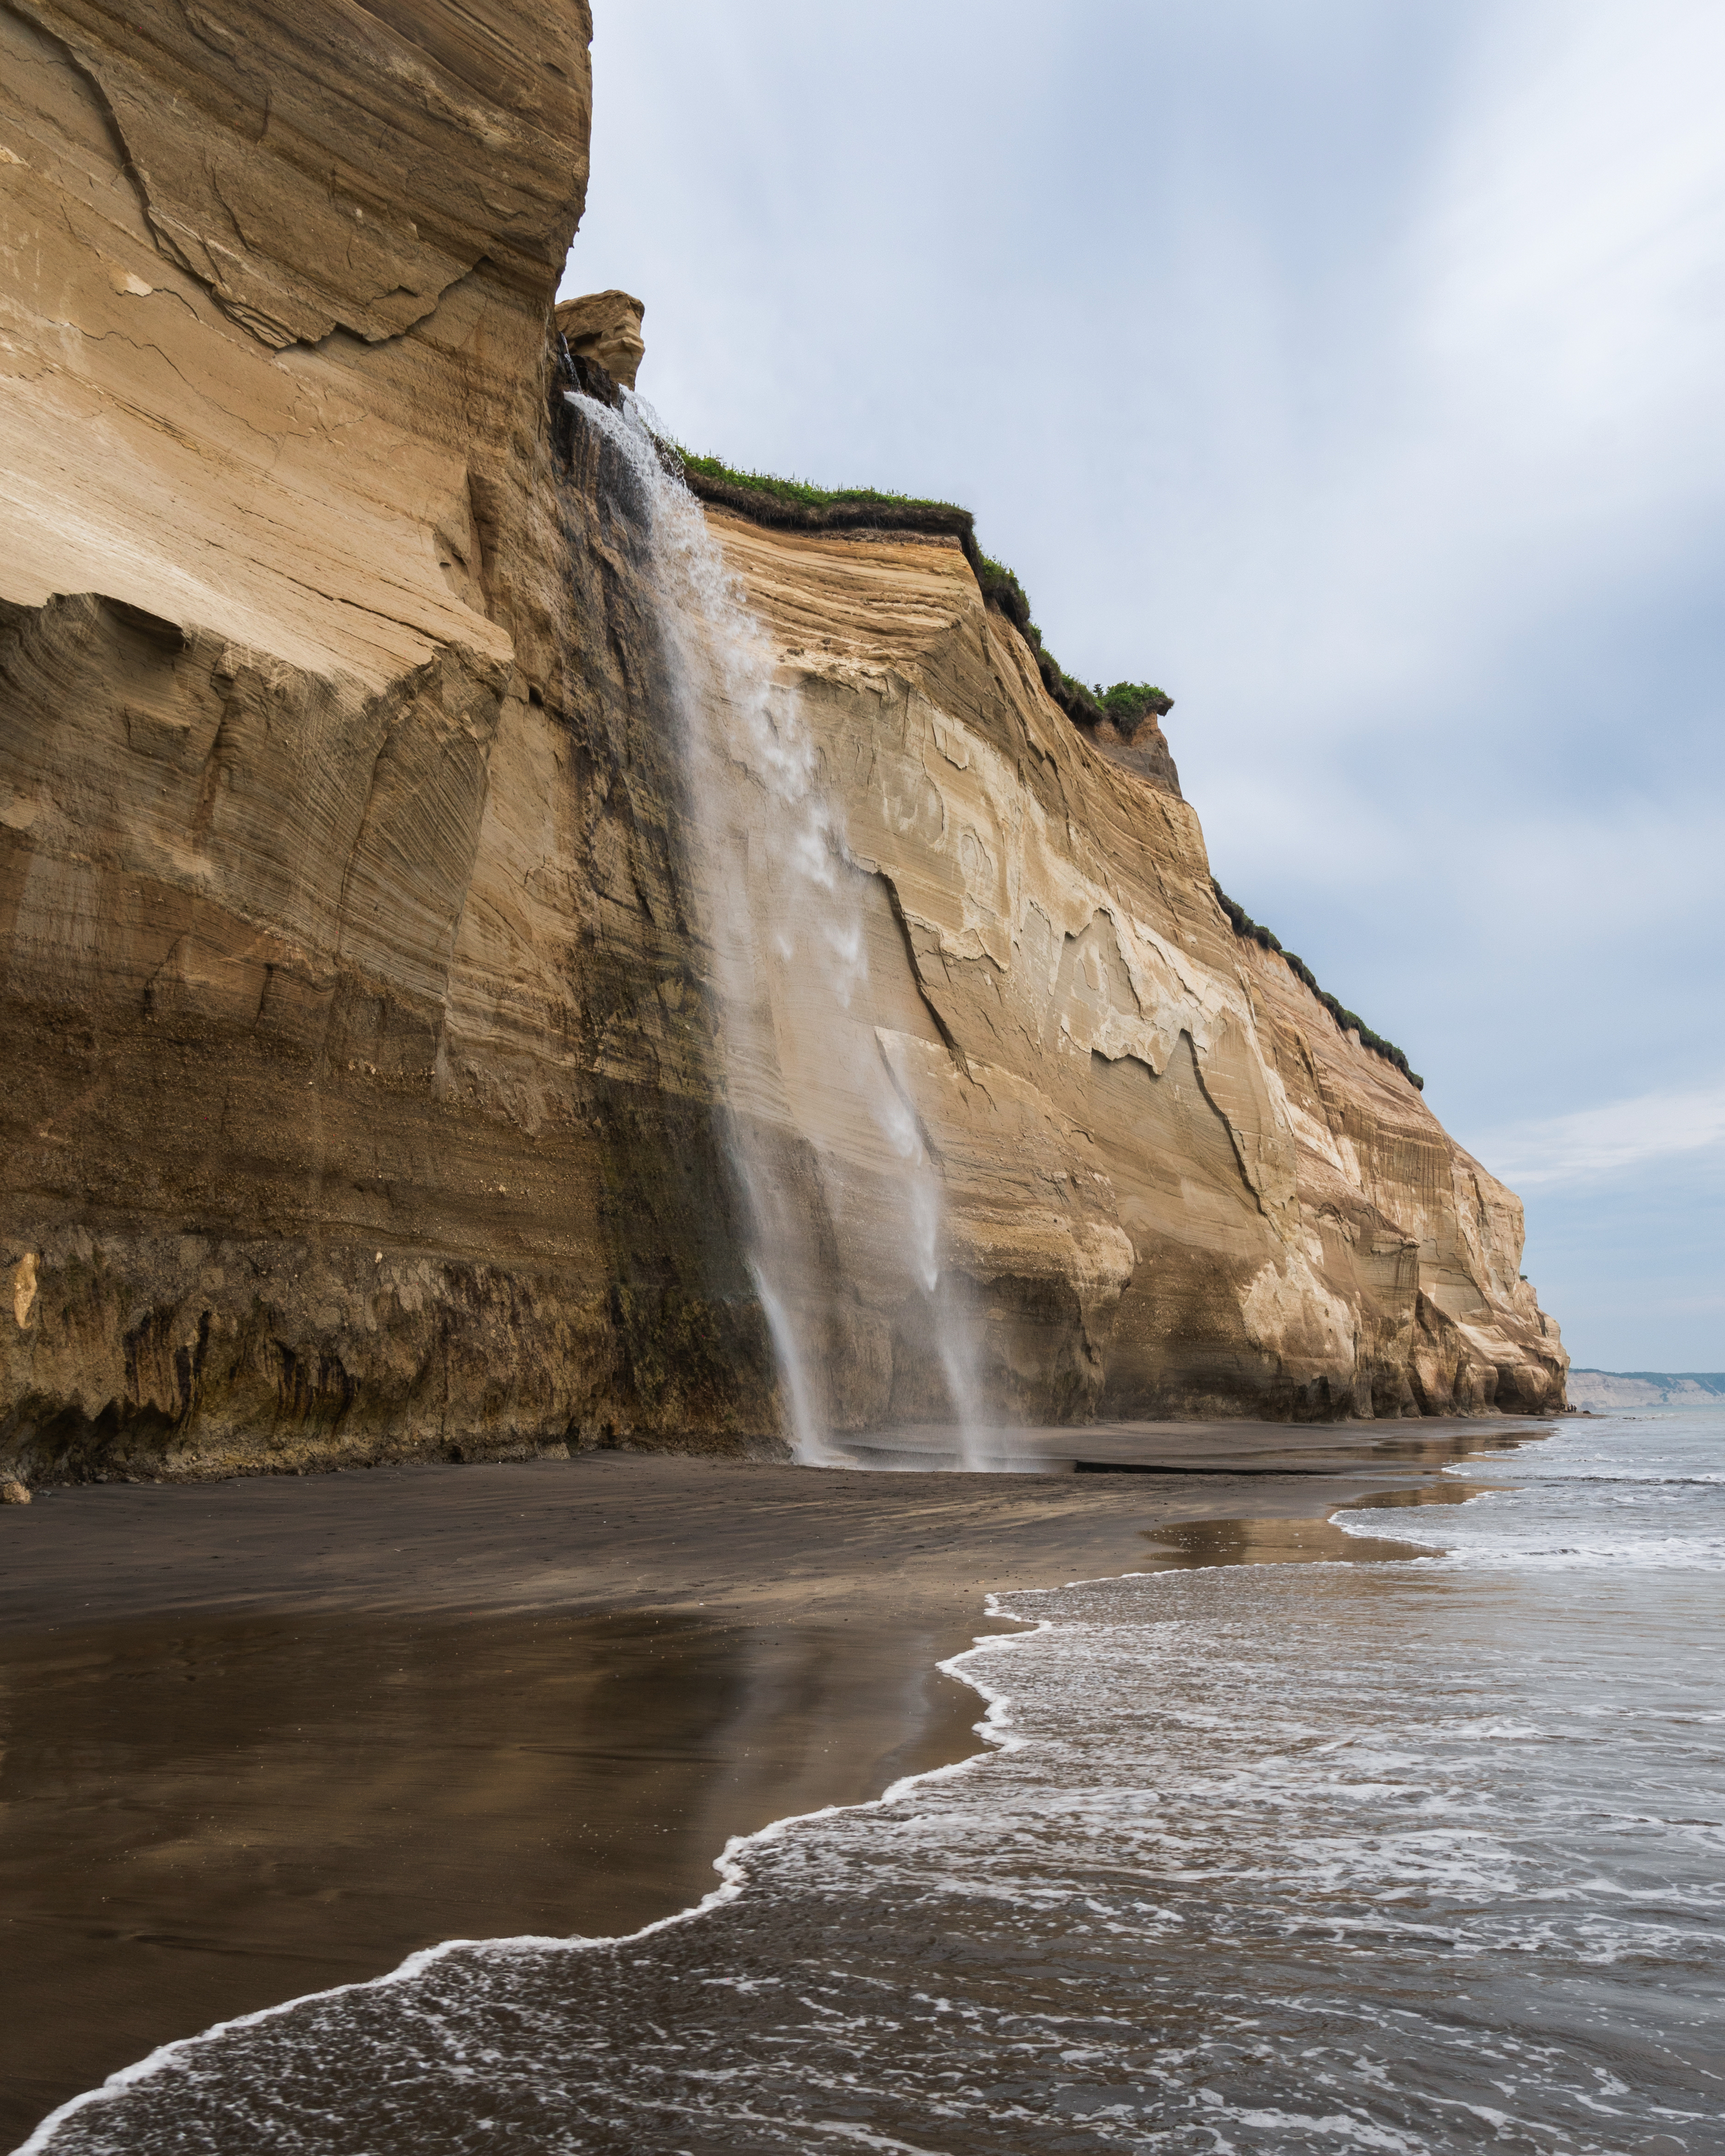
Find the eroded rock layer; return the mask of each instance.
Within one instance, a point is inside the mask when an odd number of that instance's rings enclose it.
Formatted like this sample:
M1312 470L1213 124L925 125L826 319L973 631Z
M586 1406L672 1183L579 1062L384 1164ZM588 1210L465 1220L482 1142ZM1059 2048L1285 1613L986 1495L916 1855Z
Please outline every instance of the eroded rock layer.
M584 193L589 22L580 3L3 0L0 28L0 1004L7 1039L0 1449L33 1473L199 1472L598 1442L771 1442L782 1419L721 1141L711 976L686 904L675 723L637 521L589 440L553 429L550 302ZM724 518L725 546L822 741L873 928L865 1040L914 1104L947 1179L952 1260L973 1284L992 1402L1037 1417L1177 1409L1308 1414L1558 1400L1563 1354L1518 1274L1520 1210L1388 1067L1346 1040L1276 958L1238 942L1214 906L1194 812L1074 731L954 545L766 531ZM870 1325L845 1419L940 1409L883 1313ZM818 1209L854 1169L854 1145L787 1085L783 1139Z

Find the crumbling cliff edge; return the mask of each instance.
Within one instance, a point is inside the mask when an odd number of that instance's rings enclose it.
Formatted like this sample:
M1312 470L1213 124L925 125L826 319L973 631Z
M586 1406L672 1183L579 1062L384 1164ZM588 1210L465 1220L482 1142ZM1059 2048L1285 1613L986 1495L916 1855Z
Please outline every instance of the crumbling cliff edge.
M584 194L589 23L583 4L393 5L6 0L0 7L0 1004L5 1036L0 1454L31 1476L278 1470L419 1454L495 1456L572 1444L771 1445L783 1420L719 1133L712 991L679 870L683 811L660 644L629 501L593 440L555 431L551 302ZM1519 1272L1520 1205L1449 1139L1405 1076L1344 1034L1280 957L1237 935L1215 902L1196 815L1169 783L1076 729L948 534L778 530L715 506L726 553L819 738L871 925L865 1033L915 1108L946 1181L952 1262L973 1286L990 1404L1032 1420L1156 1413L1317 1415L1561 1404L1565 1357ZM834 1394L847 1426L930 1412L927 1384L863 1276L834 1324ZM867 1148L786 1074L782 1137L815 1211L868 1188Z

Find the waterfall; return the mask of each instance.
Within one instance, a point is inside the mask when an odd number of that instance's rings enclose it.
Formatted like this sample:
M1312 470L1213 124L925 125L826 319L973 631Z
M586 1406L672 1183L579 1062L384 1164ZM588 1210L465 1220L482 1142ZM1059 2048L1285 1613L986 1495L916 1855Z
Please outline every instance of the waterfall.
M959 1435L959 1455L966 1469L985 1469L992 1464L985 1452L979 1383L975 1366L975 1334L969 1312L961 1306L957 1283L939 1264L943 1193L937 1170L929 1160L918 1121L895 1088L889 1087L880 1106L879 1121L904 1165L913 1265L916 1278L932 1306L935 1343Z
M834 1444L835 1366L841 1355L869 1373L880 1395L908 1305L915 1304L941 1371L965 1465L983 1465L971 1329L955 1283L942 1268L942 1181L916 1115L900 1093L868 1021L868 952L861 875L846 853L842 805L824 780L820 751L760 623L751 614L697 500L672 470L649 409L626 392L623 412L572 392L567 401L624 462L644 538L685 765L691 826L686 865L697 927L707 942L717 1000L726 1142L743 1204L747 1264L767 1321L796 1457L812 1465L854 1464Z

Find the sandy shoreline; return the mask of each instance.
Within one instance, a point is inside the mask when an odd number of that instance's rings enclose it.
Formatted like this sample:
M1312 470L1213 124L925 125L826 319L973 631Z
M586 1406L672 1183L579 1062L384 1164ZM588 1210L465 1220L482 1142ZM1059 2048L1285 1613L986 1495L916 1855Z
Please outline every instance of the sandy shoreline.
M0 2015L10 2062L0 2094L0 2146L11 2146L52 2105L170 2038L285 1997L377 1974L439 1938L625 1931L698 1899L724 1840L793 1812L874 1796L893 1779L974 1753L978 1697L934 1667L986 1629L984 1593L1165 1566L1374 1554L1323 1521L1348 1503L1452 1502L1463 1487L1437 1471L1456 1455L1543 1424L1373 1425L1310 1445L1244 1425L1232 1454L1208 1430L1203 1472L1192 1471L1190 1440L1140 1444L1142 1472L1046 1476L882 1475L613 1454L499 1466L421 1467L192 1486L102 1486L54 1491L0 1517L1 1906Z

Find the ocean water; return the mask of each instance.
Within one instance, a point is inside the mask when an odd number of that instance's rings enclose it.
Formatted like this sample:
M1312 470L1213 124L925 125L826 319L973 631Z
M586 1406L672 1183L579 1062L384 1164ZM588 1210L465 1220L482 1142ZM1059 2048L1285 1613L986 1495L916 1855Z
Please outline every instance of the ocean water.
M1450 1470L1479 1494L1454 1506L1343 1515L1358 1531L1430 1546L1393 1562L1201 1566L1014 1595L1004 1608L1029 1629L979 1645L961 1666L989 1702L986 1754L858 1808L785 1822L727 1853L725 1883L701 1913L615 1942L501 1941L441 1948L379 1984L324 1995L173 2047L43 2128L32 2148L146 2156L211 2152L696 2151L1079 2152L1497 2151L1707 2156L1725 2149L1725 1414L1699 1412L1570 1421L1542 1444Z

